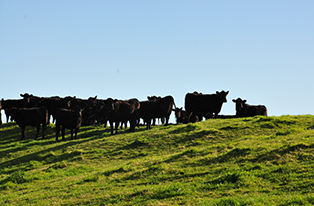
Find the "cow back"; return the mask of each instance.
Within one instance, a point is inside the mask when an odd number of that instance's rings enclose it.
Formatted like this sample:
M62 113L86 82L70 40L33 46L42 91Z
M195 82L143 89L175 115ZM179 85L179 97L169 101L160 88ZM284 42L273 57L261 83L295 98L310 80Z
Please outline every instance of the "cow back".
M167 117L171 114L173 106L174 106L174 100L172 96L165 96L167 97L160 98L154 101L143 101L141 102L140 111L140 115L143 119L147 119L158 118Z
M244 114L241 115L248 117L259 115L266 116L267 116L267 108L263 105L249 105L245 104L243 111Z
M113 105L113 109L110 113L110 119L114 121L125 121L134 116L134 115L138 115L138 111L140 107L140 103L137 99L133 98L135 99L125 100L119 100L115 101Z
M72 129L80 127L82 122L82 114L81 110L77 109L79 110L68 109L62 108L60 109L59 110L57 114L56 123L56 124L61 125L66 128Z
M215 94L205 94L187 93L185 97L185 108L188 113L194 112L199 113L207 113L212 112L219 113L222 107L222 103L226 102L226 96L229 92L223 92Z
M14 118L16 122L19 126L36 126L42 123L45 124L47 124L48 120L48 114L47 110L43 107L35 107L31 108L24 108L14 109Z

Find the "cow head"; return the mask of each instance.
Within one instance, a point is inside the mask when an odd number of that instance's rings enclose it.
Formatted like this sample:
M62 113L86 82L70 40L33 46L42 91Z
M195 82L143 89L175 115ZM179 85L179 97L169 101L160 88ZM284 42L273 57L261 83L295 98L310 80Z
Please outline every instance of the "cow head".
M97 95L94 97L89 97L88 100L88 106L93 107L95 107L97 103Z
M76 96L72 97L71 96L67 96L62 99L63 101L62 103L64 108L71 108L72 104L72 102L76 102L72 105L74 105L74 107L78 105L77 103Z
M242 100L241 98L237 98L235 101L235 99L231 100L236 104L236 111L241 111L243 109L244 105L246 102L246 100Z
M178 120L182 115L182 113L183 107L179 108L176 107L176 108L172 110L175 112L175 115Z
M156 97L158 96L147 96L147 99L150 101L156 101L160 99L162 98L160 96Z
M104 101L104 105L105 115L107 118L108 116L111 112L115 110L115 102L112 98L108 98L108 99Z
M25 107L26 106L30 103L32 97L33 97L32 93L31 95L27 93L23 94L20 94L21 97L23 97L24 103Z
M228 95L229 91L225 92L223 89L221 92L217 91L216 90L216 94L220 97L218 98L223 102L227 102L226 96Z
M81 107L77 105L73 110L74 110L74 112L77 116L78 117L82 117L82 114L85 109L86 108L81 108Z

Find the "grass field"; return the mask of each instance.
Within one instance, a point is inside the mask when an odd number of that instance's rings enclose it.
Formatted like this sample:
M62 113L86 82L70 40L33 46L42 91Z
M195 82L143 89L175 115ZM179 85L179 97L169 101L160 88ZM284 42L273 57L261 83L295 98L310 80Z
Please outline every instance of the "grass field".
M0 205L314 205L314 197L314 116L309 115L298 116L260 117L232 119L213 119L193 124L182 125L156 126L147 131L145 127L137 128L133 134L123 130L117 135L110 135L110 130L101 126L81 127L77 140L70 141L68 132L66 141L55 142L55 131L54 124L49 124L46 139L34 140L35 130L28 127L25 140L20 141L20 129L14 122L0 125Z

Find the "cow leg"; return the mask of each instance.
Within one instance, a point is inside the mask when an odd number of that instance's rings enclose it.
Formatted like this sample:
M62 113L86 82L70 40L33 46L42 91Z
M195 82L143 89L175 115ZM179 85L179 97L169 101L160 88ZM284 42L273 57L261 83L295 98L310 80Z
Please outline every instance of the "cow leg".
M26 126L22 126L21 129L21 140L24 140L25 136L25 134Z
M115 134L118 134L119 121L116 121L115 124Z
M44 134L46 127L45 123L42 123L42 139L44 139Z
M7 124L9 122L9 118L10 116L8 110L5 110L6 120Z
M121 121L121 124L120 129L126 128L122 126L125 126L125 122L123 121Z
M147 129L151 129L151 123L152 119L148 119L147 124Z
M76 128L75 131L75 139L77 139L77 135L79 128Z
M70 129L71 135L71 140L73 140L73 128Z
M130 122L130 132L134 132L135 130L136 123L136 119L131 119Z
M62 140L65 140L65 128L66 127L62 126Z
M113 121L109 121L111 130L111 135L113 135L113 130L114 124L113 126L114 122Z
M218 116L218 112L215 112L214 117L215 118L219 117Z
M167 126L169 121L169 116L167 117L165 117L165 126Z
M60 130L60 125L58 124L56 124L56 140L58 143L58 138Z
M40 124L36 126L36 132L35 139L37 139L39 134L40 126Z
M165 123L165 117L162 117L161 120L162 124L164 124ZM167 124L166 122L166 126ZM167 122L167 120L166 121Z

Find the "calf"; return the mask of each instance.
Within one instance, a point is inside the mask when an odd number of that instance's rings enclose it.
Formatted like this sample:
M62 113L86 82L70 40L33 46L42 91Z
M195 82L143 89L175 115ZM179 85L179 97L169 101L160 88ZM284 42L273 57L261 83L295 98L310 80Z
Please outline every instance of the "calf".
M44 133L46 126L48 123L48 112L46 108L42 107L34 107L32 108L11 108L12 114L13 119L15 120L17 124L21 129L22 134L21 137L22 141L25 137L25 131L27 126L32 126L37 128L35 139L37 139L39 132L41 123L42 125L42 137L44 140Z
M65 140L65 136L64 138L65 132L65 128L70 129L71 133L71 141L73 138L73 129L75 134L75 139L77 139L77 133L82 123L82 109L79 107L77 107L73 109L67 109L63 108L59 109L59 110L56 116L56 141L58 141L59 133L61 125L62 127L62 139Z
M192 114L190 119L188 114L182 107L180 108L176 108L172 110L175 112L176 121L178 125L178 123L182 123L186 124L190 122L194 123L199 121L199 118L196 116Z
M267 108L263 105L250 105L246 104L246 100L242 100L241 98L237 98L239 99L234 100L236 99L231 100L236 104L236 116L239 117L250 117L254 116L259 115L267 116Z

